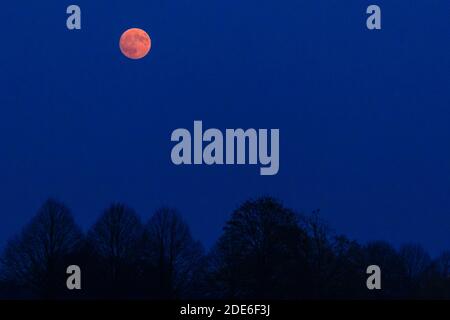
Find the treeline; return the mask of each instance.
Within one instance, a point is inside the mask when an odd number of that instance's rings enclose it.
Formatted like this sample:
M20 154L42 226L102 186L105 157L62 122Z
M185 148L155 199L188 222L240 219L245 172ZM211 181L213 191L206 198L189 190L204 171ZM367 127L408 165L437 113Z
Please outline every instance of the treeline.
M31 221L23 228L22 232L8 242L0 259L0 298L77 299L105 298L184 299L362 299L382 298L386 299L409 298L450 298L450 253L445 253L433 260L420 245L407 244L397 250L383 240L362 245L332 231L321 219L318 210L309 215L298 214L269 196L245 202L233 212L216 244L207 252L192 236L188 226L179 213L174 208L162 208L156 211L148 221L142 221L133 209L123 204L114 204L107 208L85 235L65 205L55 200L46 201ZM373 264L380 265L382 272L382 290L369 291L366 286L366 267ZM82 290L69 291L66 287L66 267L73 264L80 266L82 273Z

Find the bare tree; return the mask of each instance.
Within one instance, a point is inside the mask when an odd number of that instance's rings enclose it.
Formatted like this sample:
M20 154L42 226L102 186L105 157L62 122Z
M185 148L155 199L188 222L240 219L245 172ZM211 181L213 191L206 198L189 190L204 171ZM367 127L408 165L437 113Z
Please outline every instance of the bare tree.
M450 251L445 251L430 263L430 267L426 269L425 275L421 282L421 298L432 299L450 299Z
M71 254L72 254L82 238L82 234L78 226L76 225L69 209L62 204L49 198L39 210L37 214L18 236L9 241L2 258L4 277L8 280L30 289L44 296L52 296L58 288L65 285L64 277L65 269L64 260Z
M431 258L424 248L418 244L405 244L400 248L399 253L404 262L405 267L407 276L411 279L416 279L422 275L429 267L431 263Z
M307 287L306 282L306 261L305 257L306 241L306 234L299 226L297 215L272 198L264 197L253 201L248 201L235 210L224 228L224 232L213 251L211 258L211 271L213 275L213 283L216 287L219 296L237 298L249 298L296 297L301 296L302 289Z
M443 253L438 256L434 262L435 265L437 270L442 277L446 279L450 279L450 251L444 251Z
M106 277L106 286L101 289L108 294L114 294L116 293L125 294L126 289L133 286L136 275L136 265L140 256L140 252L143 236L143 227L139 218L135 211L123 204L114 204L107 208L88 233L88 243L99 261L97 261L97 265L102 267L100 272ZM102 281L96 279L97 283Z
M192 287L192 284L195 279L195 271L199 268L203 258L203 249L200 243L194 240L191 235L189 228L177 210L165 207L157 210L150 220L146 227L148 240L147 257L148 261L154 268L158 276L159 288L159 296L166 298L171 298L183 296L185 294L188 287Z
M339 248L345 243L340 239L335 237L333 232L327 223L321 218L319 209L313 211L311 215L303 215L300 217L302 227L306 232L308 236L308 241L307 256L308 264L314 272L312 273L313 289L312 295L316 297L324 296L328 295L329 286L332 282L332 278L335 276L338 266L333 248L334 244L338 250L344 248Z
M365 266L372 265L372 264L377 265L381 268L383 276L383 290L379 294L386 298L395 298L404 297L409 294L409 289L407 279L407 273L402 258L392 245L385 241L374 241L366 244L364 248L365 254Z

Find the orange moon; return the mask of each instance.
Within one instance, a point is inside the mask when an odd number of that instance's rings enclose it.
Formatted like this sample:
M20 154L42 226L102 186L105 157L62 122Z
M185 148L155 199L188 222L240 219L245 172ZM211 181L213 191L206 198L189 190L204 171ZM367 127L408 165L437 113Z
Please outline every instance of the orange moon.
M149 52L151 48L151 39L147 33L144 30L136 28L132 28L125 31L122 35L120 39L120 49L123 54L127 57L131 59L136 59L134 60L140 59L146 56Z

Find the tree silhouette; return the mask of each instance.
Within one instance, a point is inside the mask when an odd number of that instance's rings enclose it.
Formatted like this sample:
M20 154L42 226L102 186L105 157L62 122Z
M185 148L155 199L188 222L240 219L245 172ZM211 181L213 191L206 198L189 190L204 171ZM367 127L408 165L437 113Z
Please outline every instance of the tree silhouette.
M132 289L135 284L138 280L139 273L138 264L141 254L144 228L138 215L130 208L123 204L112 204L100 217L88 233L88 247L93 251L95 261L91 264L96 266L95 271L91 272L92 283L96 283L101 295L112 296L120 296L131 295Z
M8 242L0 259L0 298L142 298L163 299L206 298L263 299L340 298L378 298L382 299L403 298L450 298L450 252L445 252L433 260L419 244L405 244L398 250L385 241L374 241L363 245L342 235L336 235L322 218L318 209L310 215L299 215L270 196L244 202L233 212L216 243L206 256L200 243L194 240L188 226L176 209L165 207L157 210L144 227L135 211L123 204L114 204L107 208L84 237L67 207L52 199L47 200L21 232ZM70 294L66 288L66 267L72 264L78 264L83 271L83 291ZM366 290L366 267L373 264L380 266L382 274L382 290Z
M407 280L407 274L406 267L402 258L390 244L384 241L375 241L367 244L364 249L365 253L365 265L377 265L381 268L383 277L383 291L377 293L379 297L390 298L398 298L407 296L409 294L408 290L409 288Z
M320 293L317 297L334 298L359 298L363 297L367 294L367 290L364 285L366 280L365 268L368 266L364 264L364 251L360 244L353 240L348 239L345 235L334 236L330 241L331 251L331 257L326 267L322 266L322 276L325 275L325 279L319 282L319 289L317 289Z
M39 210L37 214L18 236L9 241L2 257L2 261L4 278L8 281L23 287L42 297L49 298L55 297L62 289L65 284L64 277L66 269L65 261L75 250L80 243L82 238L82 234L79 228L75 223L69 209L62 204L49 198Z
M335 275L334 274L336 266L335 254L333 250L333 234L328 224L323 221L320 215L320 209L313 211L311 215L302 215L300 218L300 223L307 235L307 244L306 255L307 263L311 271L311 276L312 286L310 294L314 297L329 296L330 283ZM345 241L342 241L336 245L343 251L345 247Z
M450 279L450 251L444 251L434 262L435 268L436 270L443 278Z
M243 298L278 298L297 297L303 295L302 288L308 288L307 281L308 277L305 256L307 238L305 232L299 227L297 215L269 196L252 201L247 201L234 212L224 228L224 232L213 251L211 258L211 270L216 293L220 297Z
M146 254L147 263L154 272L153 278L157 285L157 290L159 298L171 298L182 297L192 291L194 281L196 281L195 274L201 266L203 261L203 249L200 243L193 240L188 226L177 211L174 209L165 207L156 211L146 226L147 237Z
M404 262L406 270L406 274L409 278L413 280L418 278L423 275L423 274L427 269L431 263L431 259L429 255L422 246L418 244L414 244L410 243L404 245L400 248L399 253Z
M421 277L414 279L416 283L420 286L420 293L419 298L436 299L450 299L450 252L445 251L430 263L423 273Z

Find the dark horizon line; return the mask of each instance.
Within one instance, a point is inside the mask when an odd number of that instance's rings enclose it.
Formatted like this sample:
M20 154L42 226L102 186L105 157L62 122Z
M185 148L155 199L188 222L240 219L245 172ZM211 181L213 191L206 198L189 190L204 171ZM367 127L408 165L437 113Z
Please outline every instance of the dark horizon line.
M140 212L136 210L125 201L112 200L104 207L96 217L91 225L77 224L76 216L69 206L67 206L65 201L62 201L59 197L49 196L42 203L28 221L14 234L6 238L6 240L0 243L0 253L4 250L9 241L20 234L24 228L33 218L42 206L48 201L55 201L63 205L68 208L75 221L76 225L81 229L83 237L87 236L90 230L106 210L112 206L117 205L123 205L132 210L141 220L142 225L145 226L151 218L158 210L166 208L174 210L179 213L184 222L188 225L190 230L190 224L188 224L182 211L179 210L178 207L167 204L160 205L153 209L148 217L144 217ZM370 240L363 240L354 238L350 238L344 233L337 232L335 228L330 226L328 222L320 217L321 221L326 225L329 230L331 237L345 236L350 241L354 241L363 246L373 243L380 242L385 242L392 246L397 250L403 245L412 244L419 245L424 248L423 244L417 241L407 240L403 241L396 245L391 241L377 238ZM223 230L232 213L240 207L244 203L250 201L254 201L265 198L270 198L284 206L284 201L268 194L263 194L261 195L247 198L239 203L227 214L227 219L220 229ZM213 249L220 237L220 232L211 242L211 246L206 246L204 242L196 237L192 233L193 238L200 243L207 253L212 249ZM308 214L289 207L298 217L307 217L316 213L320 213L320 208L313 210ZM449 251L450 253L450 249L444 249L434 254L430 254L429 250L425 249L431 258L436 258Z

